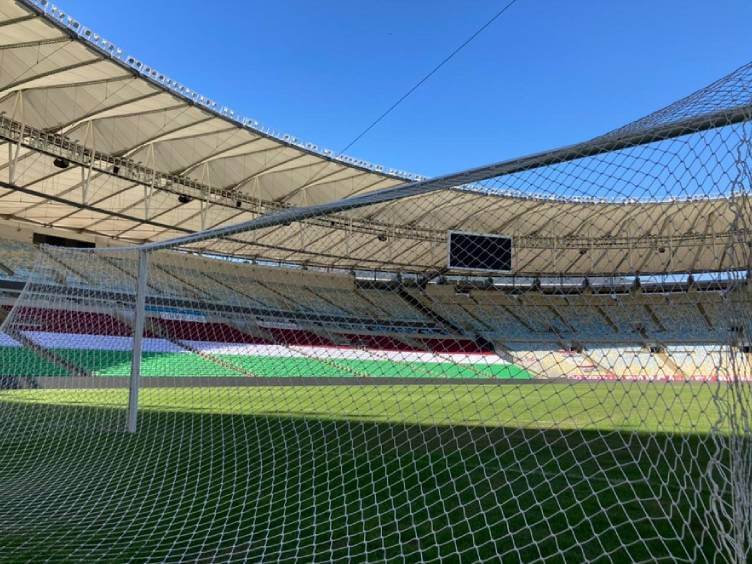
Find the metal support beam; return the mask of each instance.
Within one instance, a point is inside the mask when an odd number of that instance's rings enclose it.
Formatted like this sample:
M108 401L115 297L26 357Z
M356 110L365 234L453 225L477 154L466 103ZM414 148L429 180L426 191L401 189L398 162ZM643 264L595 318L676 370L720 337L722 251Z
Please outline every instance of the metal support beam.
M133 332L133 344L129 390L128 417L127 428L129 433L135 433L137 429L138 395L140 386L142 349L145 319L145 308L148 272L148 252L141 249L138 253L138 272L135 305L135 318Z
M23 106L23 92L19 91L17 94L12 115L12 119L16 119L16 114L18 114L21 125L20 133L14 149L13 144L9 142L9 163L8 167L9 171L9 182L14 184L15 178L16 166L20 152L21 145L24 135L25 126Z
M548 151L434 178L404 184L305 208L288 208L255 219L230 226L211 229L192 235L154 243L146 244L140 248L151 250L170 248L250 231L360 208L427 194L435 191L454 188L488 179L517 173L656 142L749 120L752 115L752 105L744 105L671 123L646 130L626 133L622 136L608 135L585 142Z
M151 203L154 190L154 179L152 176L152 180L150 184L146 184L143 186L144 194L144 221L149 222L151 218L150 214L151 208Z
M209 205L208 199L211 188L210 179L209 164L205 163L202 168L201 180L200 181L204 187L202 190L202 196L199 203L200 205L200 220L201 230L204 231L207 227L207 221Z
M92 122L88 121L87 123L85 136L82 144L84 147L88 144L90 145L92 154L88 167L81 167L81 186L82 204L86 205L88 201L90 182L95 158L94 157L95 153L94 130Z
M152 171L151 175L151 179L149 183L144 185L144 220L148 222L150 218L151 202L154 191L154 187L156 182L156 160L154 148L154 144L152 142L147 153L147 164L151 163L151 167Z

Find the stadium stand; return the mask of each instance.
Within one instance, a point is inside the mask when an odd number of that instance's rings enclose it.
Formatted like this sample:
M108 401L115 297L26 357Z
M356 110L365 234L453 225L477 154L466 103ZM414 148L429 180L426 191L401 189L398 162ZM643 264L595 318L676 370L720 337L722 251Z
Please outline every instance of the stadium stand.
M269 562L287 561L556 562L748 562L752 556L750 434L750 292L751 64L642 119L594 139L431 179L373 165L268 130L133 57L47 0L1 0L0 125L0 264L0 561ZM265 54L275 47L254 42Z
M155 296L180 298L186 309L154 307L147 322L145 376L180 373L186 376L282 374L282 366L272 369L259 359L273 350L279 355L284 347L296 350L306 362L283 366L291 374L365 375L352 366L333 369L316 363L316 358L331 357L336 348L341 359L352 355L378 362L399 363L404 354L413 354L424 362L443 362L448 355L453 362L485 364L502 356L533 375L549 378L590 378L673 379L689 374L712 380L718 369L713 353L699 342L697 348L663 348L659 355L646 349L658 343L689 342L723 330L724 324L718 291L680 291L684 301L673 298L669 306L664 295L633 294L627 307L623 298L617 303L609 296L551 295L541 292L518 294L480 288L461 291L453 283L405 289L412 298L449 323L449 328L429 319L393 292L375 287L357 288L351 276L302 271L284 272L277 268L229 263L215 259L186 255L155 269L149 292ZM89 350L80 370L103 375L127 375L132 319L117 319L106 312L79 311L74 303L69 310L25 308L16 312L15 329L38 349L50 351L36 357L6 334L1 346L4 357L25 355L13 365L28 367L28 374L11 374L17 376L64 375L75 355L69 351ZM0 239L0 251L8 252L7 262L20 277L32 270L37 248L28 243ZM86 287L85 278L74 275L44 277L50 284ZM210 348L244 365L218 365L201 356ZM250 307L259 313L252 327L242 315L236 319L234 313ZM207 276L206 260L219 272L224 285ZM128 272L129 264L110 256L107 260L119 271ZM387 369L382 365L376 373L406 375L405 369ZM600 343L614 341L615 334L626 346L603 348ZM423 336L413 328L399 324L420 324Z
M199 275L200 258L190 257L187 265L167 265L159 269L150 288L151 295L163 297L182 295L186 310L154 306L147 320L144 347L143 372L144 377L181 376L368 377L461 377L466 378L527 377L527 373L481 351L473 341L442 338L434 326L435 338L413 339L397 336L402 328L393 328L388 312L376 308L342 276L312 275L312 286L305 286L307 273L300 273L295 283L280 279L278 270L251 267L256 277L250 278L241 265L221 265L230 275L243 281L239 286L227 284L224 292L231 306L249 305L280 314L271 323L263 320L251 330L233 319L233 307L221 312L215 303L202 301L201 285L211 283ZM81 310L75 303L68 309L28 307L15 310L14 331L34 347L31 351L6 334L0 346L1 360L18 367L18 376L39 378L83 373L105 377L123 377L129 373L132 342L132 319L118 319L114 313ZM349 333L355 324L337 325L337 319L356 319L365 312L379 312L382 332L374 334L373 320L368 323L371 332ZM294 315L301 310L290 305L303 303L309 319L312 314L330 322L329 328L300 326ZM387 308L402 312L397 321L427 321L397 297ZM19 250L16 256L34 257L34 246L15 242L9 246ZM107 260L119 271L128 272L128 265L116 258ZM81 285L84 280L77 278L56 283ZM318 292L338 300L337 306ZM221 361L209 360L208 350ZM380 292L374 289L365 291L365 295ZM33 265L18 265L20 271Z

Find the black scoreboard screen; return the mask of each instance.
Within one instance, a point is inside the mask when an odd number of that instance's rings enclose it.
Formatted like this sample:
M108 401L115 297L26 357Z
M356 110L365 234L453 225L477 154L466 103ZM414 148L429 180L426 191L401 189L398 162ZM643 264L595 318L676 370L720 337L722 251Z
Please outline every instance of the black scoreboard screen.
M450 269L460 269L482 271L508 272L512 270L512 241L510 237L459 232L449 232L449 258L448 265Z

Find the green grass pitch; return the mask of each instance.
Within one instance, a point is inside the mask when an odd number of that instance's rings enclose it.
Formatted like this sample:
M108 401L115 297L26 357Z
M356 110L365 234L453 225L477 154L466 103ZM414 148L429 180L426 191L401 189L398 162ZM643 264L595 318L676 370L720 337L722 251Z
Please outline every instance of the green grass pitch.
M0 392L0 557L12 560L186 560L315 561L485 561L500 553L509 561L559 561L712 560L716 552L702 508L711 505L707 467L720 435L709 433L718 422L717 401L726 391L718 384L592 383L490 385L285 386L214 388L143 388L138 434L123 433L127 390L8 390Z

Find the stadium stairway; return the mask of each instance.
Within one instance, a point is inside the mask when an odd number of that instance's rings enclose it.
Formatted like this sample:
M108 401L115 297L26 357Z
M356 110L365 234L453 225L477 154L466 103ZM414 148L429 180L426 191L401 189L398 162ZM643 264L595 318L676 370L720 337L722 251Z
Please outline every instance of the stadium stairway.
M26 375L22 376L11 374L0 374L0 389L36 388L39 387L35 377ZM0 308L0 327L7 317L9 312L6 308ZM0 340L3 340L2 335L13 338L6 330L3 334L0 334ZM9 347L4 346L0 349L4 352L8 351ZM14 359L17 363L20 359L14 357ZM32 352L33 355L38 353Z
M273 300L272 304L267 303L267 306L277 307L284 306L283 309L287 309L289 311L294 311L297 309L294 300L293 300L282 292L277 290L272 283L265 283L259 279L255 279L254 281L260 289L267 293L267 297L271 296ZM244 292L244 295L252 298L254 297ZM260 301L265 304L265 300L259 300L258 298L254 301ZM212 277L216 279L216 276Z
M250 303L254 303L256 301L252 297L237 286L233 287L233 286L222 281L220 277L216 276L212 273L208 272L202 272L202 275L208 280L213 283L222 288L226 291L239 297L249 301Z
M169 342L188 353L193 354L211 363L219 366L231 372L237 372L240 376L255 377L256 375L249 372L241 366L237 365L215 355L211 355L206 353L184 341L172 337L161 325L151 318L145 319L145 330Z
M542 348L538 345L530 345L522 347L518 350L510 349L510 353L514 363L522 367L539 379L579 379L593 373L597 373L597 366L590 359L579 353L549 348Z
M14 271L10 268L0 261L0 273L1 273L6 277L10 277L14 276Z
M419 298L413 295L400 285L397 289L397 293L402 299L440 327L446 328L449 335L458 335L473 341L479 350L490 352L496 350L494 344L481 335L474 333L470 335L460 326L456 324L438 312L427 303L430 299L423 292L419 292Z
M346 335L335 332L326 332L325 334L336 346L341 347L346 347L351 346L350 340L346 336ZM315 332L321 333L321 331L319 330Z
M380 300L371 295L371 291L366 291L362 288L355 287L353 290L354 294L369 307L369 315L373 316L377 318L389 319L394 316L394 312L390 311L385 304L379 303ZM372 290L377 292L380 290ZM405 307L405 311L409 308Z
M86 370L70 362L51 351L43 347L27 337L21 331L17 331L10 327L6 327L4 332L7 336L21 344L30 354L25 354L24 360L29 361L29 358L38 357L42 365L50 365L53 373L58 371L54 369L62 369L66 374L78 376L91 376ZM20 380L16 380L19 384L23 382L29 387L34 388L39 387L34 375L28 373ZM4 323L10 312L6 307L0 307L0 327ZM14 356L15 363L23 362L16 353ZM6 379L9 375L3 373L2 377ZM36 364L32 359L31 364Z
M353 377L368 377L368 373L363 373L352 369L343 363L311 354L307 354L305 349L297 346L296 350L311 361L329 368L335 373L344 373ZM311 328L311 332L318 337L324 342L329 341L334 347L349 348L354 345L347 335ZM277 336L270 331L257 325L258 336L271 343L276 342ZM246 334L252 337L257 336L246 328L241 327L234 323L228 322L229 325Z
M155 265L165 276L171 277L175 279L181 284L192 291L196 297L200 299L207 297L206 292L182 276L173 271L163 267L160 265Z
M601 305L597 304L594 304L594 309L601 317L612 330L615 334L619 334L619 328L617 324L612 320Z
M425 303L425 299L420 299L407 292L400 284L397 288L397 294L405 301L412 306L429 319L438 324L439 326L449 330L450 334L463 335L465 332L458 326L445 317L434 310L429 304ZM424 297L421 292L421 297Z
M495 353L501 358L511 364L515 364L514 358L509 348L501 341L492 341Z
M574 350L564 347L557 349L534 344L530 344L517 351L510 351L513 362L542 379L611 379L615 378L638 379L663 379L667 380L690 379L690 373L676 362L668 352L660 350L655 352L641 354L636 350L630 353L632 360L622 363L615 362L614 355L599 348ZM552 341L551 346L561 347L561 343ZM650 364L642 358L650 356Z
M687 379L688 377L686 373L682 369L672 358L670 354L663 349L659 349L655 354L658 360L663 363L663 372L668 373L673 373L675 377L678 377L682 379Z
M395 337L406 344L410 349L415 351L420 350L428 350L425 344L419 340L419 338L406 335L396 335Z
M64 259L46 251L43 247L39 247L40 252L44 254L47 260L51 261L63 267L67 271L71 273L81 281L86 284L91 284L92 280L79 270L66 261Z
M85 369L70 361L63 358L54 352L42 346L26 336L20 331L16 331L10 328L5 331L8 336L17 341L22 345L45 361L63 369L66 374L71 376L86 377L92 377L91 373Z
M598 362L599 361L584 348L581 353L586 360L591 363L592 368L598 371L598 374L607 376L611 375L611 371L607 365L604 365Z
M225 318L224 323L236 330L255 339L259 339L263 341L270 342L274 342L274 337L271 332L254 321L252 324L247 321L243 324L239 323L236 319Z
M150 271L149 281L147 281L148 288L158 294L162 294L168 288L162 287L164 284L155 283L155 280L163 281L172 279L176 283L177 283L188 297L200 300L204 293L193 288L193 286L186 286L182 279L178 279L172 273L160 268L157 264L156 268L153 267ZM134 288L136 283L136 277L134 273L125 268L115 258L102 255L102 259L110 266L123 274L132 281Z

